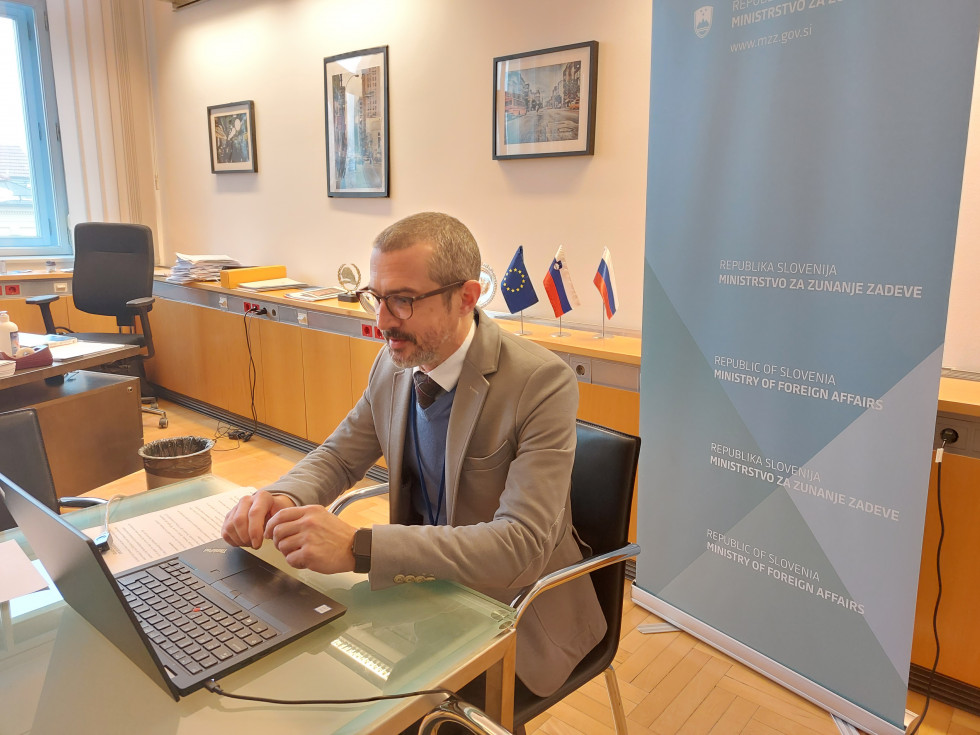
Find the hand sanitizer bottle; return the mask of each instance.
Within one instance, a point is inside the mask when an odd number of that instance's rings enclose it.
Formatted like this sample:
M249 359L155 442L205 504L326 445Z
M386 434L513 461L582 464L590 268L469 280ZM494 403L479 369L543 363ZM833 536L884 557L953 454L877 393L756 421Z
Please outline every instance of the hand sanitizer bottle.
M19 337L17 325L11 321L7 311L0 311L0 352L5 353L13 358L19 347Z

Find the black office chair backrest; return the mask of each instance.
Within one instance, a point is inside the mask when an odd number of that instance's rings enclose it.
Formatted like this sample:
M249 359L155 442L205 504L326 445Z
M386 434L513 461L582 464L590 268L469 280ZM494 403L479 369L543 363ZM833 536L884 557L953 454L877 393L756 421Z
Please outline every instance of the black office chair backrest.
M641 438L583 421L577 421L577 444L572 473L571 498L573 524L583 541L590 545L594 554L601 554L620 548L628 543L629 523L640 443ZM621 620L621 610L625 573L625 562L594 572L591 577L608 624L607 638L618 643Z
M58 513L58 501L37 416L35 409L22 409L0 414L0 472L53 510ZM6 530L17 525L0 499L0 531Z
M75 258L72 282L73 297L76 308L89 313L115 317L119 326L134 326L134 315L124 306L130 300L152 296L154 259L152 232L148 227L139 224L90 222L77 224L74 231Z

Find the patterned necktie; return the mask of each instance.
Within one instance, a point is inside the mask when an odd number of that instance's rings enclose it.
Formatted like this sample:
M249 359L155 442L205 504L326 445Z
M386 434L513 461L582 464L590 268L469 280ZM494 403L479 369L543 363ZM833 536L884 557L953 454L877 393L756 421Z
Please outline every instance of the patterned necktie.
M418 404L423 410L427 408L444 392L440 385L425 373L420 370L415 372L413 376Z

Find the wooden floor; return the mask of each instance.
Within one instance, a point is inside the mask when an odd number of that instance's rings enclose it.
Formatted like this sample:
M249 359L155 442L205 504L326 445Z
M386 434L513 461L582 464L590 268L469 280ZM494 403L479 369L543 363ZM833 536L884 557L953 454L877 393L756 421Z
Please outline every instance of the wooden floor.
M615 664L631 735L686 733L690 735L745 733L749 735L837 735L840 731L826 712L683 632L641 634L636 629L639 624L660 622L658 618L632 603L626 595L621 643ZM213 472L238 484L260 487L274 480L291 467L302 454L257 436L245 444L221 438L213 451ZM614 732L611 711L601 678L590 683L528 724L527 732L543 735L603 735ZM169 403L165 405L170 417L169 429L158 429L155 417L144 414L144 441L170 436L191 435L213 437L217 421ZM980 718L933 700L920 735L980 735ZM385 501L372 499L355 505L344 514L349 521L360 524L383 523L388 519ZM139 491L143 482L142 471L101 489L102 493ZM907 707L914 712L922 711L923 697L910 692Z

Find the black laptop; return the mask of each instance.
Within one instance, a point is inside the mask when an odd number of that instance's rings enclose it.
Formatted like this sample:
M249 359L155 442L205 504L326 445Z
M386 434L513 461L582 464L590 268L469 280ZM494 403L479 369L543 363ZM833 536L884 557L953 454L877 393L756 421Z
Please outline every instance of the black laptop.
M66 602L176 699L202 687L205 682L225 675L344 614L347 608L244 550L217 540L113 576L92 540L0 473L0 488L5 504Z

